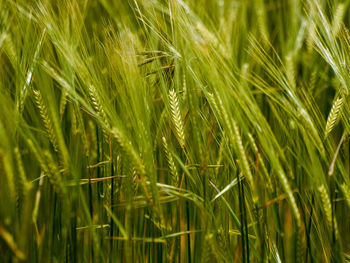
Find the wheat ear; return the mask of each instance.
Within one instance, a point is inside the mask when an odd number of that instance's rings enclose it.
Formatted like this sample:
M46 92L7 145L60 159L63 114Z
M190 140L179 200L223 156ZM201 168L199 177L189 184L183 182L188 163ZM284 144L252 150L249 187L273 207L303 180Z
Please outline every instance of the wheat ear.
M334 227L336 234L336 236L338 236L338 232L336 219L334 218L333 220L332 215L332 208L331 203L327 190L323 184L317 188L320 194L322 206L323 209L326 217L326 220L330 228L332 226L332 222L334 219Z
M255 142L254 138L251 133L248 133L248 135L250 143L255 155L256 155L258 159L259 156L259 163L265 176L267 180L267 185L270 190L272 190L272 184L270 176L265 164L264 160L261 154L260 153L258 148Z
M344 98L343 97L339 97L341 98L336 99L332 106L331 110L328 116L326 125L325 130L325 138L328 136L333 129L335 125L339 119L341 111L342 106L344 102Z
M113 128L111 132L114 137L117 141L118 143L125 152L129 157L134 165L137 172L140 176L145 176L146 174L145 168L139 156L129 141L127 141L123 135L117 128Z
M14 150L14 152L16 160L18 173L15 179L16 184L17 196L17 208L20 210L22 206L22 203L24 199L27 195L29 189L29 185L26 178L22 160L20 153L18 148L16 147Z
M93 85L89 85L88 91L94 108L98 114L102 119L105 125L109 128L110 126L107 116L101 104L101 100L99 95L96 89ZM108 137L106 129L103 129L103 133L106 140L108 141Z
M54 131L52 122L49 116L47 109L40 91L33 88L33 92L36 104L45 127L47 135L53 146L55 151L57 152L58 150L57 141L56 136Z
M350 209L350 190L348 186L344 183L340 186L343 192L344 196L346 202Z
M337 37L339 34L341 30L343 23L344 16L347 8L346 7L344 3L339 3L336 8L334 14L332 24L332 32L335 37Z
M169 168L171 173L173 184L176 186L178 186L179 180L179 178L175 163L172 155L170 151L165 137L162 137L164 147L164 151L165 151Z
M59 168L53 158L49 151L45 151L44 154L47 162L47 166L48 170L44 171L47 175L51 184L52 184L55 190L60 196L64 196L66 194L66 190L64 185L63 183L62 176L60 172Z
M171 113L173 124L174 124L177 138L181 147L183 148L185 143L185 137L183 120L181 114L180 110L179 103L175 90L170 90L169 93L169 97Z
M14 173L11 160L9 157L9 155L5 154L1 148L0 149L0 166L1 168L3 167L6 177L8 185L10 198L13 201L17 200L16 199L16 194L15 196L16 191L15 184ZM1 160L2 158L2 162Z

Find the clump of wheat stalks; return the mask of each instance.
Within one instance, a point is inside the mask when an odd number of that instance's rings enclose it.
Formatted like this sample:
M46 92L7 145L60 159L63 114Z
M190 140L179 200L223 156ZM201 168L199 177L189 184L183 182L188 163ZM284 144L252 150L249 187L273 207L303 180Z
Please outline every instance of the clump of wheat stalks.
M179 177L175 163L172 155L169 149L166 138L164 137L162 137L164 148L164 150L166 154L168 164L172 177L172 183L176 186L178 186L179 182Z
M325 134L324 137L327 138L327 137L333 129L336 124L338 121L341 115L341 110L344 102L344 98L342 97L340 97L336 99L333 104L327 119L325 130Z
M38 110L39 108L40 115L45 127L47 135L53 146L55 151L58 151L57 140L56 135L54 131L53 125L46 106L40 91L34 88L33 89L33 93Z
M176 136L181 147L183 148L185 144L185 138L184 125L180 110L178 98L175 90L170 90L169 93L169 98L171 114L172 119L174 127L175 127Z
M245 0L225 1L221 0L187 1L86 1L64 0L63 6L53 1L38 0L34 1L0 1L0 200L0 262L20 262L21 254L16 253L17 247L26 257L25 262L78 262L81 258L88 262L105 262L110 258L117 262L162 262L166 261L197 262L321 262L334 261L349 253L349 219L346 214L350 208L349 185L350 153L349 149L350 109L348 102L350 51L348 25L350 18L349 0L294 0L289 1ZM338 136L337 123L345 130L338 143ZM99 17L107 22L99 23Z

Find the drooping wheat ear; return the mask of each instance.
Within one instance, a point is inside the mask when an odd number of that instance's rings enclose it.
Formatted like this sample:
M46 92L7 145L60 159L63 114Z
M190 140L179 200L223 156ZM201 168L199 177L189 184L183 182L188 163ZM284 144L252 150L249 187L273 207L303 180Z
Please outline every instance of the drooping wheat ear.
M350 209L350 190L348 186L344 183L341 185L341 189L344 195L345 200L347 204L349 207Z
M55 134L52 122L50 117L49 116L46 105L45 104L42 96L39 90L37 90L33 88L34 99L38 109L39 109L40 115L45 127L47 135L54 148L54 149L57 153L58 150L56 134Z
M304 246L305 248L304 242L304 238L302 228L299 228L295 231L297 231L297 249L297 258L296 256L297 262L303 262L304 256Z
M96 128L93 122L91 121L89 121L88 125L89 143L89 154L91 158L92 162L93 161L97 159L97 143L98 145L96 133ZM119 158L119 155L118 156Z
M259 151L259 150L255 142L254 138L251 133L248 133L249 140L254 153L259 159L259 164L261 167L265 177L267 181L267 185L270 190L272 190L272 184L270 176L267 169L263 158Z
M183 148L185 143L185 137L183 120L181 114L178 99L175 90L170 90L169 93L170 106L172 119L174 126L175 126L176 136L181 147Z
M336 237L338 232L337 225L337 223L335 218L332 218L332 208L331 203L327 190L323 184L317 188L320 194L321 199L322 207L324 211L327 223L330 228L332 228L332 220L334 220L334 229L336 233Z
M226 133L222 132L222 137L221 141L219 145L218 155L216 163L217 165L221 165L223 160L224 152L226 144L225 134ZM216 169L216 170L212 175L210 179L215 185L217 184L217 180L219 172L221 171L220 169Z
M96 89L93 85L89 85L88 89L92 104L94 108L98 114L102 119L107 128L111 126L110 125L106 114L101 104L101 100L99 95ZM106 131L107 130L103 129L103 133L107 141L108 136Z
M253 202L255 203L258 201L258 197L255 188L256 190L252 174L247 157L244 149L242 140L238 126L235 120L232 120L235 138L236 144L237 150L238 148L239 155L241 162L242 167L241 167L244 172L245 175L248 180L251 187L252 191Z
M177 187L179 182L179 178L176 166L172 155L170 151L165 137L162 137L164 147L164 151L165 151L168 164L171 173L172 179L172 183Z
M111 132L113 136L117 141L120 146L128 156L131 160L137 172L140 176L144 176L146 175L146 171L144 166L139 156L134 149L130 142L126 140L122 133L116 128L113 128Z
M67 93L68 93L66 88L62 88L62 91L60 100L60 104L59 109L60 119L62 119L64 113L66 108L67 101L66 96L67 98Z
M287 196L287 200L288 200L291 206L293 214L295 218L298 229L301 228L301 218L299 210L289 183L287 178L283 170L280 168L277 173L282 188Z
M269 34L267 25L266 12L265 8L264 3L262 0L258 0L256 3L256 10L259 28L260 33L264 42L267 43L269 42Z
M30 149L34 155L34 156L39 163L42 170L44 171L48 170L46 163L45 163L43 158L42 157L39 153L34 145L33 141L29 139L27 139L27 143Z
M317 33L317 31L316 24L312 22L308 24L310 25L309 26L307 30L306 42L307 48L309 55L314 49L314 45Z
M14 152L16 160L18 172L16 175L15 181L17 190L17 207L20 212L21 209L23 200L27 195L29 189L29 185L26 178L22 160L20 153L18 148L16 147L14 150Z
M187 88L186 75L184 71L183 76L183 98L185 101L187 94Z
M344 15L345 15L346 7L344 3L339 3L336 8L334 14L332 24L332 32L335 37L338 36L339 32L341 31Z
M3 151L0 147L0 168L3 167L4 171L5 172L9 190L11 202L12 201L14 202L16 199L16 192L14 176L13 168L9 159L9 156L3 152Z
M296 86L295 75L295 63L294 63L292 54L288 54L290 55L286 56L285 62L286 66L286 73L288 81L292 89L295 90Z
M341 114L341 110L344 102L344 98L342 97L335 99L330 112L328 116L326 125L325 130L325 138L328 136L333 129L339 119Z
M226 110L220 97L221 96L218 96L214 97L214 95L209 93L208 95L210 95L208 97L212 104L213 109L215 110L218 118L223 123L227 126L229 141L231 144L232 147L235 142L235 137L232 125L231 119L230 119ZM216 102L216 98L218 102L217 104Z
M52 155L47 151L45 151L44 154L46 159L47 165L48 170L44 171L47 175L51 184L52 184L56 192L61 196L65 195L66 191L59 168L56 164L56 163L53 159Z
M227 250L227 246L222 235L223 230L221 227L216 235L212 233L207 233L205 237L205 251L204 262L208 263L215 262L228 262L228 256L226 252Z
M139 186L139 181L140 181L139 179L137 170L136 170L134 166L132 169L133 186L133 192L134 196L136 196L138 192Z
M324 146L321 138L312 120L312 119L305 109L300 107L297 112L297 116L299 119L302 126L312 138L314 140L315 144L319 149L322 154L326 153L325 152Z
M314 89L315 87L318 74L318 72L319 71L315 70L313 71L312 72L310 78L310 82L309 80L310 86L309 84L310 89Z
M203 262L206 263L213 262L217 262L217 260L213 251L212 242L213 244L213 234L209 233L205 235L205 238L203 256Z
M214 114L218 114L219 110L219 109L213 94L209 92L207 94L207 99L214 113Z
M75 111L74 107L70 107L72 108L69 108L69 112L71 124L71 130L73 135L74 133L74 135L78 133L79 131L79 130L77 122L77 118L76 114L77 115Z
M202 49L208 51L207 46L211 46L216 49L215 50L219 51L221 55L227 58L229 53L226 48L224 44L223 46L223 41L219 41L219 40L214 33L209 30L203 23L199 22L198 22L195 27L199 34L200 35L199 39L200 39L199 43Z

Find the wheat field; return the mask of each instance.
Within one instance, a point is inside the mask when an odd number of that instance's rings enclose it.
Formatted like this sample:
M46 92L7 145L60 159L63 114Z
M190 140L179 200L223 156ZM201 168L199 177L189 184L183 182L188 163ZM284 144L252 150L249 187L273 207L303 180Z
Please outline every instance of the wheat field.
M0 262L244 262L350 262L350 30L350 0L0 0Z

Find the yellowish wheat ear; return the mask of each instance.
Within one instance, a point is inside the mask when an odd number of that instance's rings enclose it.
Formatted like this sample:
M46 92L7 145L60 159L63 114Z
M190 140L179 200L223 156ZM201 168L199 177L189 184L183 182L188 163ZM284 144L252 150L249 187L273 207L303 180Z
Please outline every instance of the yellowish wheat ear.
M180 110L179 103L175 90L170 90L169 93L169 97L171 113L172 120L175 127L176 135L177 138L179 143L182 148L184 147L185 141L184 125Z
M333 129L338 120L339 120L342 106L345 98L341 97L337 99L336 99L332 106L331 110L328 116L326 125L325 130L325 138L328 136Z

